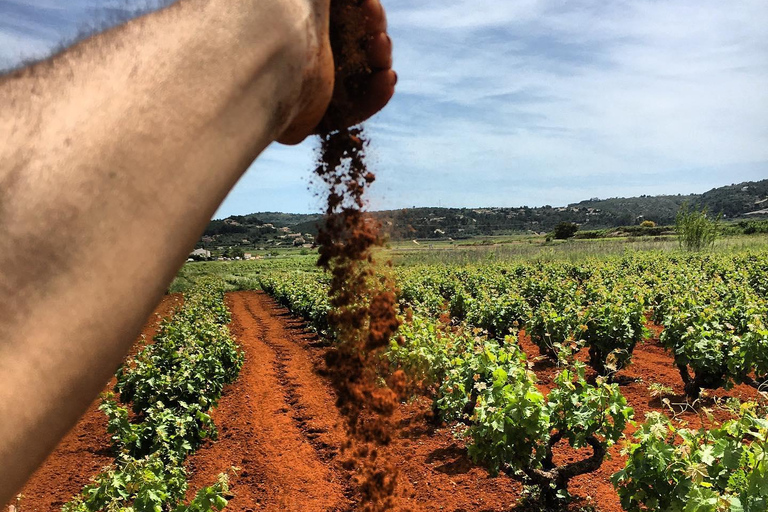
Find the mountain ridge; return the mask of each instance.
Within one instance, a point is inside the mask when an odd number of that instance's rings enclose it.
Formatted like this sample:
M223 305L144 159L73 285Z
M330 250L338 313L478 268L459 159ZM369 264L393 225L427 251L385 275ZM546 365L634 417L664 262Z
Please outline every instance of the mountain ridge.
M371 212L382 224L387 235L394 240L421 238L462 238L519 233L541 233L550 231L561 222L573 222L579 224L582 230L594 230L636 225L645 220L652 221L659 225L673 224L680 207L686 203L697 209L705 209L714 214L722 214L725 219L765 218L768 214L768 179L757 181L738 183L712 189L701 194L651 196L647 195L626 198L588 199L565 206L452 208L426 207ZM258 212L249 215L228 217L211 221L199 246L221 245L251 243L255 245L277 239L293 245L310 244L322 218L322 214L296 214L276 212Z

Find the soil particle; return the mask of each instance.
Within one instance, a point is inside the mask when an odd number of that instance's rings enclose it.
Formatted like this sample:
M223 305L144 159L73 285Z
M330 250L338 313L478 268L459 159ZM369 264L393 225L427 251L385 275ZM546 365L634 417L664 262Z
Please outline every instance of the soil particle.
M336 82L331 104L319 130L321 142L315 174L327 187L325 219L318 236L320 251L319 265L331 274L329 297L332 308L328 321L334 329L337 348L327 354L327 362L338 398L337 405L345 419L350 438L344 446L346 468L359 468L355 480L361 492L363 510L390 510L396 485L396 468L380 456L379 448L391 441L391 425L389 421L397 406L397 394L388 387L378 385L377 353L387 347L390 336L398 329L394 283L374 260L373 250L383 245L378 224L365 211L365 192L376 178L366 165L367 138L361 127L345 128L355 123L355 103L365 91L371 72L366 63L365 16L358 0L332 0L331 5L331 24L330 39L336 65Z

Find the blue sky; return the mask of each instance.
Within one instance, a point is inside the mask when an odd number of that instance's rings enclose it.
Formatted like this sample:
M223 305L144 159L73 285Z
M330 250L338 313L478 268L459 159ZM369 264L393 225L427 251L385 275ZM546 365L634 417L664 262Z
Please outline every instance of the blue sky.
M588 198L703 191L731 183L768 178L768 3L764 0L614 0L385 0L395 47L395 65L400 78L397 94L387 109L368 123L372 141L372 166L379 176L369 199L374 209L420 206L515 206L560 205ZM84 29L120 15L121 9L152 6L152 1L122 0L0 0L0 69L43 56ZM297 147L271 146L251 168L219 210L216 217L264 211L317 212L320 203L309 185L315 141L309 141Z

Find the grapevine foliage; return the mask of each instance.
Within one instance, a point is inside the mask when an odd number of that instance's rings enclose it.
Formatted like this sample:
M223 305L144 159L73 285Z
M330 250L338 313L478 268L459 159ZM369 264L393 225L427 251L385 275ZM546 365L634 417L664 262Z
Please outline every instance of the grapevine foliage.
M569 478L599 468L608 447L619 440L632 412L616 386L610 383L615 374L631 364L633 349L650 335L645 326L650 319L663 327L659 341L673 357L688 395L695 399L703 389L737 385L768 386L768 256L760 253L729 255L675 253L630 255L576 264L564 262L492 263L441 266L418 264L395 268L404 320L386 355L393 370L404 370L416 384L412 389L432 395L437 413L444 421L456 421L468 442L469 454L493 473L505 472L523 476L539 487L546 502L555 503L566 496ZM627 511L654 510L686 511L699 510L766 511L765 413L746 405L735 421L709 431L680 430L658 414L650 417L629 449L630 463L614 479ZM334 333L327 328L327 286L317 273L293 269L260 274L261 286L331 341ZM540 390L517 341L517 334L527 334L545 355L564 366L548 394ZM585 455L582 459L560 468L553 454L564 442ZM585 367L572 361L574 352L588 350L588 363L600 377L587 381Z
M608 448L620 438L627 423L634 415L617 386L599 382L593 387L586 382L583 365L576 364L573 369L561 371L555 382L555 388L546 396L537 389L535 375L528 369L525 356L512 341L502 345L490 340L454 359L440 390L438 405L445 419L463 421L467 426L465 434L470 441L468 451L472 458L487 465L491 473L522 471L530 481L539 487L546 502L551 505L566 497L569 480L578 475L596 471L602 463ZM592 455L580 461L559 466L554 463L554 450L560 440L566 440L573 449L591 447Z
M768 418L765 411L752 404L742 404L736 418L717 428L693 430L676 428L671 421L660 413L649 413L646 421L635 435L636 441L626 448L628 459L626 467L612 477L624 510L631 512L654 510L689 512L707 512L726 511L763 512L768 510Z
M114 464L95 477L79 496L64 506L63 512L94 512L98 511L131 512L209 512L223 509L227 504L228 483L226 475L221 475L217 484L201 489L189 504L183 504L188 489L184 461L206 438L215 438L217 431L208 411L217 404L225 385L234 381L243 365L243 355L237 348L226 327L230 317L224 301L222 283L204 280L185 296L185 304L173 317L162 322L152 344L148 345L119 369L115 389L119 394L119 402L113 393L104 394L100 409L108 416L108 428L117 457Z
M765 323L768 310L766 301L748 287L733 287L733 280L729 283L723 280L722 276L714 275L710 282L698 282L692 286L681 280L670 286L670 291L660 300L655 312L655 318L666 326L660 337L660 342L672 352L689 396L697 398L702 389L728 388L743 382L758 387L768 378L768 330Z

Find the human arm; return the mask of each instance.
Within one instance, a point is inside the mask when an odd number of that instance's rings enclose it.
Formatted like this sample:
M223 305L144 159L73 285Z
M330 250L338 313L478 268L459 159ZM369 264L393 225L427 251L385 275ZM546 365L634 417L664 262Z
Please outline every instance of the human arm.
M0 474L0 504L8 500L79 417L112 374L221 201L258 154L275 139L295 143L310 134L327 107L333 85L333 66L327 41L328 0L186 0L85 41L49 60L0 79L0 311ZM375 67L386 68L373 77L371 94L360 108L367 116L388 101L394 86L389 45L379 34L385 28L379 0L368 0L373 36L381 41L369 53Z

